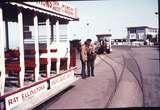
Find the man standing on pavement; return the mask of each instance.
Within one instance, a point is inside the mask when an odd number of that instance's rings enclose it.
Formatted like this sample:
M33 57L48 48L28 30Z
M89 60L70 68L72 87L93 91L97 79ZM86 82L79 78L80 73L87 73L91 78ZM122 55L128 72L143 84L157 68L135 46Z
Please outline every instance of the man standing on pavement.
M87 53L87 69L88 77L89 77L91 76L89 75L94 76L94 62L96 58L96 49L94 45L95 44L91 44L91 39L87 39L89 47ZM91 73L91 74L90 75L90 73Z
M82 78L86 78L86 68L87 60L87 56L88 46L89 46L87 41L85 41L83 45L82 43L81 49L80 58L82 66L81 73Z

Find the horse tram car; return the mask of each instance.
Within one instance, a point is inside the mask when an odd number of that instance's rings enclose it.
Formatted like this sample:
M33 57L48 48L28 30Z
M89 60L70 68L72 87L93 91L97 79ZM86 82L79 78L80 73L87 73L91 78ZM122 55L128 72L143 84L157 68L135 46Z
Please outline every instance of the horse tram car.
M99 34L95 35L97 36L97 53L99 54L108 53L109 54L112 50L111 37L113 35L109 34Z
M44 2L0 2L0 109L13 110L21 110L32 109L37 106L49 99L68 87L78 79L74 75L76 67L75 49L72 47L70 47L69 38L68 25L70 21L75 21L79 20L76 14L76 8L68 4L63 2L54 1L46 1Z

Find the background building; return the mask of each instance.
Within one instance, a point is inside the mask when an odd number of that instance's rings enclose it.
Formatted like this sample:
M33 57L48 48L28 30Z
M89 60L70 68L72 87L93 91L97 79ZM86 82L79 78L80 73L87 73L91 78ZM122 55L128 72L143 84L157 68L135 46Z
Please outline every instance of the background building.
M127 37L128 41L132 42L135 41L142 41L147 44L149 42L158 43L158 29L156 28L154 28L146 26L140 26L138 27L128 27L127 30Z

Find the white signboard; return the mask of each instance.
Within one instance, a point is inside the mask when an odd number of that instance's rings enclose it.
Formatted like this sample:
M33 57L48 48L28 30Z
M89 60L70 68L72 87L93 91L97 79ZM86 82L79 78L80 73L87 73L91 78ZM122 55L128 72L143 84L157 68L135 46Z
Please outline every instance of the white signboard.
M38 2L24 2L24 3L29 5L32 6L42 9L52 12L60 14L66 16L74 18L77 18L76 13L76 8L70 5L63 2L61 2L53 1L55 2L51 1L43 1L45 2L40 1Z
M130 34L130 39L136 39L136 34Z
M58 85L69 79L74 77L74 71L70 71L68 72L63 74L57 77L50 80L50 87L53 88Z
M38 96L42 93L47 91L47 86L48 88L47 82L43 82L45 83L42 83L38 85L37 85L25 90L12 95L5 98L5 101L6 109L9 110L15 107L20 104L25 103L23 102L28 101L33 98L37 98L37 96Z
M145 36L144 33L138 33L139 39L139 40L143 40Z

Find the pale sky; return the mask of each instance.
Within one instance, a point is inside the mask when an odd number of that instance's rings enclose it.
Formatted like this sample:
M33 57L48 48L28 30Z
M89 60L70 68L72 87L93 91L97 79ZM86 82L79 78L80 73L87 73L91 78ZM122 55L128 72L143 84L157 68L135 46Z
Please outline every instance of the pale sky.
M127 34L127 27L138 26L145 26L158 27L158 16L154 13L158 11L158 0L98 0L96 1L63 1L66 2L72 5L77 8L77 12L79 19L79 21L71 21L69 25L69 40L78 39L82 39L82 41L86 40L87 38L91 38L94 42L96 39L96 34L99 34L108 33L108 29L109 31L112 35L112 39L117 38L126 38ZM14 48L19 46L19 37L18 39L19 33L15 30L19 28L18 27L17 23L9 23L9 27L10 47ZM85 24L87 23L91 24L88 26ZM15 37L16 35L16 39L15 41Z
M91 38L96 41L96 34L108 33L108 30L111 30L112 38L125 38L127 34L127 27L138 26L145 26L158 27L158 16L154 13L158 11L158 0L98 0L96 1L67 1L67 3L71 4L77 8L77 12L79 19L79 21L70 22L70 26L69 24L70 29L69 34L70 32L70 39L80 39L84 40L87 38ZM90 23L89 28L85 23Z

